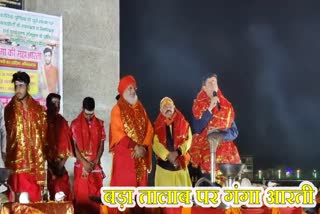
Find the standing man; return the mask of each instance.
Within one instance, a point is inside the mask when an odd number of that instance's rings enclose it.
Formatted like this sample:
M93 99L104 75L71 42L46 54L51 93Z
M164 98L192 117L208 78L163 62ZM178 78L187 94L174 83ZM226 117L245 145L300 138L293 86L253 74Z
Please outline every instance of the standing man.
M74 168L74 189L75 209L84 213L99 213L99 205L88 198L93 196L100 197L100 189L103 184L104 173L100 164L100 160L104 150L104 143L106 136L104 126L104 122L95 116L95 103L94 99L90 97L86 97L83 101L82 111L75 120L71 122L71 127L73 142L75 153L77 159Z
M6 136L6 131L4 117L4 107L2 102L0 100L0 147L1 151L0 155L1 155L0 163L0 167L4 167L4 163L6 158L6 143L7 145Z
M230 163L235 164L241 162L237 148L232 141L238 136L238 132L237 127L234 121L234 112L232 104L224 97L221 91L218 87L218 79L216 74L212 74L205 79L201 90L194 101L193 108L193 124L194 132L192 145L190 151L192 166L199 167L204 175L205 176L210 178L211 165L210 146L207 136L210 133L215 132L215 140L219 142L216 152L216 163ZM223 184L220 178L221 172L216 165L216 176L218 176L217 182L221 185Z
M155 132L153 144L153 149L157 158L157 164L155 174L155 186L187 186L192 187L190 176L188 170L188 165L190 158L188 151L191 145L192 137L191 129L188 123L180 111L176 108L172 99L168 97L164 97L160 103L160 112L154 124Z
M14 83L15 95L5 108L5 124L7 132L7 140L6 159L5 166L13 172L9 178L8 183L12 188L15 193L28 192L31 201L40 201L41 197L41 188L43 187L45 180L45 165L44 148L46 141L47 128L46 113L43 107L29 95L28 90L29 90L30 78L27 73L18 71L13 76L12 83Z
M191 129L188 123L180 111L176 108L172 99L168 97L164 97L160 103L160 112L154 124L155 132L153 143L153 149L157 158L157 162L155 174L155 186L175 186L192 187L192 185L188 169L188 165L190 158L188 151L191 145L192 137ZM181 213L181 207L177 208L162 208L162 213L168 214Z
M119 83L118 90L120 96L116 104L111 111L110 138L110 144L109 148L113 155L113 165L110 186L147 186L148 182L147 175L151 168L151 160L152 148L151 148L153 136L153 127L142 104L138 99L136 92L136 88L137 86L136 81L133 76L129 75L122 78Z
M46 152L48 164L48 188L50 195L50 199L53 200L55 199L55 193L62 191L66 195L65 199L71 201L72 199L72 195L70 189L69 175L65 167L65 163L68 157L72 155L71 139L71 135L68 123L63 116L59 114L60 108L60 104L61 96L55 93L51 93L46 97L47 115L48 128L47 139L47 145Z
M48 93L57 93L58 91L58 84L59 76L57 67L52 64L52 49L48 47L46 47L43 52L44 56L44 63L45 61L44 68L45 76L47 85Z

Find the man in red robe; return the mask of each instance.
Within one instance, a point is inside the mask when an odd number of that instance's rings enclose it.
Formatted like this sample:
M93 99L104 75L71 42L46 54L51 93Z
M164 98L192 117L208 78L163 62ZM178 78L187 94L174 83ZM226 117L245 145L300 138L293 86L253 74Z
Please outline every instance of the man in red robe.
M135 187L140 186L147 186L148 182L148 173L151 169L151 163L153 132L153 128L146 112L136 93L137 84L133 76L129 75L122 78L119 83L118 90L120 96L116 104L113 108L111 112L109 148L113 155L113 162L110 186L131 186ZM138 208L133 213L143 213L143 209ZM109 209L109 213L117 213L117 210L113 209Z
M45 182L45 164L44 149L46 141L47 128L46 113L44 108L28 94L30 78L27 73L19 71L13 75L12 83L14 83L15 95L5 108L5 124L7 132L7 145L5 166L13 172L9 178L8 183L16 194L17 197L22 192L28 192L31 201L41 201L41 190Z
M72 200L72 194L70 188L69 176L67 171L64 165L68 157L72 155L71 138L71 133L69 128L68 123L63 116L59 114L60 108L60 102L61 96L54 93L50 93L47 97L46 101L47 111L48 132L47 135L47 146L46 150L48 165L48 188L50 195L50 199L53 200L55 199L55 193L62 191L66 195L65 200Z
M212 74L204 82L201 90L194 101L193 108L193 118L194 116L193 124L194 132L192 144L190 151L191 158L191 162L194 167L199 167L206 177L210 176L211 167L210 144L207 137L209 133L214 132L216 133L216 140L220 142L218 145L216 152L216 163L230 163L235 164L241 162L237 148L233 142L233 141L238 135L237 127L234 121L234 112L232 104L224 97L221 91L218 87L218 83L217 74ZM218 179L217 182L221 185L223 184L220 175L222 174L216 165L216 175Z
M83 101L82 111L75 120L71 122L71 127L74 149L77 160L74 167L74 188L75 210L82 213L99 213L99 204L96 203L90 200L91 197L100 197L100 188L102 187L104 175L100 162L101 157L104 150L104 143L106 136L104 126L104 122L96 117L94 111L95 107L95 103L94 99L90 97L86 97Z

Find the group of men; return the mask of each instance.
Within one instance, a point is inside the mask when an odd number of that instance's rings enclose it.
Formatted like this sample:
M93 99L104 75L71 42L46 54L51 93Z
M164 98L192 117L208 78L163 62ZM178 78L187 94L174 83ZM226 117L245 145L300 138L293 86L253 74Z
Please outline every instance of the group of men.
M97 118L94 113L95 106L95 102L93 98L89 97L84 98L81 112L72 122L70 126L63 116L59 114L61 97L59 94L51 93L47 96L46 103L46 109L29 95L30 78L27 73L18 71L13 75L12 82L14 85L15 94L4 109L4 119L1 118L1 154L5 167L11 170L11 174L8 180L13 192L9 193L10 200L17 200L20 193L27 192L31 202L39 201L43 200L48 190L51 200L55 200L55 195L63 193L65 200L71 200L74 198L76 210L86 213L97 211L94 213L99 213L99 204L89 199L89 196L99 196L104 176L100 162L101 157L104 149L104 143L106 136L103 121ZM74 167L74 179L73 192L70 186L69 176L65 166L66 160L71 156L76 156L76 161Z
M232 105L224 96L218 86L218 80L217 75L213 74L205 78L201 89L194 101L193 108L193 127L191 128L189 123L182 114L176 107L173 100L168 97L164 97L160 102L160 112L152 127L145 110L136 93L137 84L133 76L125 76L120 81L118 89L119 95L117 103L112 109L111 114L109 148L113 155L113 161L110 186L147 186L147 176L151 169L151 149L156 154L155 186L192 186L188 169L189 161L195 167L200 167L203 176L210 177L211 166L210 155L210 143L208 140L208 134L214 133L213 138L218 144L216 152L216 163L239 163L241 162L237 148L232 141L238 136L238 132L236 124L234 120L235 115ZM223 185L223 181L219 170L217 170L218 184ZM180 213L179 209L166 209L167 213ZM135 213L143 213L143 209L136 207ZM117 209L109 209L109 213L118 213Z
M210 159L210 146L207 135L215 131L218 143L216 163L239 163L240 159L237 148L232 141L239 135L234 119L234 111L232 105L223 95L218 86L218 77L214 74L207 77L204 81L193 106L193 123L192 127L175 105L171 98L165 96L160 102L160 112L153 126L143 105L138 98L136 91L137 83L133 76L129 75L119 79L117 102L111 110L109 140L109 149L113 156L110 186L148 186L148 174L152 169L152 150L156 156L155 186L192 186L188 170L189 161L195 167L199 167L204 176L208 176L211 170ZM74 198L76 210L84 211L89 208L90 212L99 211L99 205L89 198L99 197L104 175L100 161L104 148L104 143L106 136L103 121L97 118L94 113L95 103L94 98L86 97L83 101L82 110L75 120L68 127L68 122L59 114L60 106L60 95L51 93L47 97L47 106L46 110L28 94L30 78L26 72L17 72L13 76L15 95L5 108L4 113L5 130L1 132L1 154L7 168L13 171L8 181L15 193L28 192L31 201L39 201L44 186L48 186L51 198L54 198L54 194L61 191L65 194L68 201ZM74 180L73 197L70 188L68 173L64 166L67 158L73 155L77 158L74 167ZM119 211L110 208L110 213ZM48 167L46 172L45 161Z

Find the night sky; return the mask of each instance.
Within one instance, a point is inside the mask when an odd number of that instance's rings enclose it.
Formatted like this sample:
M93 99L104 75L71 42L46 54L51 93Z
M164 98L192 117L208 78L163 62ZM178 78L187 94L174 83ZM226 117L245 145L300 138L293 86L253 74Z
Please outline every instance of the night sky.
M139 97L153 122L159 112L159 102L162 97L169 96L174 100L176 105L191 122L193 100L201 88L202 77L210 73L217 73L219 77L219 86L223 93L233 104L236 114L236 121L240 134L235 142L241 155L253 155L255 169L283 166L306 169L319 168L320 132L319 68L320 64L320 1L270 0L249 1L245 0L226 1L210 0L193 1L189 0L121 0L120 7L120 75L133 74L137 80Z

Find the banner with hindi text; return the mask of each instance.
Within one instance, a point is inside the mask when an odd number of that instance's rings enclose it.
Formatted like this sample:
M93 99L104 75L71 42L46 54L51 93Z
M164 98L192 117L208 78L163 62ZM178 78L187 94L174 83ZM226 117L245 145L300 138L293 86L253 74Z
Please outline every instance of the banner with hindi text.
M0 99L6 105L14 95L14 86L11 82L13 74L18 71L26 71L30 76L31 80L29 92L33 97L41 103L41 105L45 105L45 99L49 93L57 93L61 95L63 90L62 83L63 72L62 63L62 17L51 16L43 14L24 11L0 7Z

